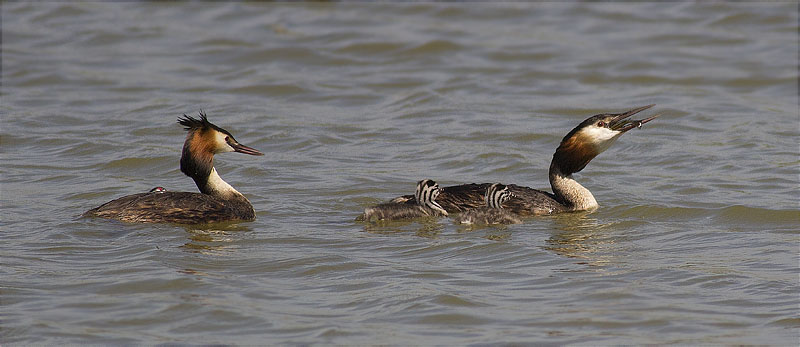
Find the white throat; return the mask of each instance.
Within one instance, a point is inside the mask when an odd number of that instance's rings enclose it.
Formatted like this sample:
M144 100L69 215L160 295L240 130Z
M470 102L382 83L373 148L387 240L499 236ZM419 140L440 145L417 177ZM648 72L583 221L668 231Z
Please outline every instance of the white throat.
M230 197L234 195L242 195L229 184L222 179L218 174L215 168L212 168L207 181L207 186L210 195L213 195L223 197Z
M581 134L582 138L585 138L588 143L592 143L598 154L607 150L623 133L605 128L591 126L581 130Z
M593 210L599 207L597 202L591 192L573 179L572 175L564 175L557 169L551 167L551 171L549 177L554 194L568 204L571 209L576 211L587 210Z

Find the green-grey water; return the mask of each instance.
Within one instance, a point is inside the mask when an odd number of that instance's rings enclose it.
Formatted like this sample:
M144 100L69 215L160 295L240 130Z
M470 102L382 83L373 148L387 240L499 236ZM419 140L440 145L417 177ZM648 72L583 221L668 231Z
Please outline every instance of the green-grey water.
M545 3L453 4L77 3L3 2L0 146L0 239L0 343L7 345L53 344L490 344L749 344L794 345L800 340L800 117L798 113L798 7L796 3L624 3L568 4ZM547 171L552 153L565 133L591 114L620 111L655 102L660 118L625 135L575 177L593 192L601 206L597 211L527 219L523 225L466 229L446 219L377 224L353 221L365 207L413 191L416 180L432 178L444 186L472 182L516 183L548 190ZM212 226L148 225L80 218L81 213L111 199L161 186L177 191L197 191L192 181L177 170L184 132L174 121L182 114L196 115L201 109L241 142L265 152L264 158L225 153L215 160L220 175L251 199L259 218L254 222Z

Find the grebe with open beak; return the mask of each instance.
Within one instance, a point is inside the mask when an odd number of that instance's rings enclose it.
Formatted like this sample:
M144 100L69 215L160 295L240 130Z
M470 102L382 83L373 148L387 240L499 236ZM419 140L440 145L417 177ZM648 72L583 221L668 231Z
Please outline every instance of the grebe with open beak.
M591 192L576 181L572 175L582 170L594 158L607 149L623 134L630 130L642 126L660 115L655 115L642 120L631 120L627 118L656 105L648 105L617 114L600 114L587 118L565 136L553 155L549 171L549 178L553 193L516 185L508 185L509 190L513 196L502 204L503 209L521 216L542 215L573 211L593 210L599 206ZM434 201L449 213L458 213L485 206L485 194L491 183L473 184L443 187ZM414 200L413 196L406 195L393 199L389 203L400 203Z

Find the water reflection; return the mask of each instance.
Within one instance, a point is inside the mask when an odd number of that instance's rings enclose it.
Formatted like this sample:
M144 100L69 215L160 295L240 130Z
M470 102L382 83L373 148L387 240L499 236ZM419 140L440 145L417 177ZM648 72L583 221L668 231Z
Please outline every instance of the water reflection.
M494 241L506 241L511 238L512 233L508 229L508 225L498 224L487 225L479 224L455 224L458 225L457 232L462 233L473 232L478 231L485 230L484 238Z
M602 222L596 218L590 217L590 213L570 213L551 217L556 231L546 241L547 245L541 248L566 257L584 259L580 264L603 266L613 262L614 252L608 252L607 249L613 247L616 242L614 238L608 237L607 232L615 223L611 222Z
M512 234L505 225L499 226L494 226L485 232L484 238L494 241L499 241L501 242L509 240L511 238Z
M199 276L209 276L209 274L205 272L201 271L194 270L192 269L186 268L184 269L178 270L179 273L190 275Z
M194 226L185 228L188 234L189 241L180 247L189 251L209 255L219 255L230 252L233 243L239 239L234 237L236 233L251 231L249 227L237 224L228 223L224 225L210 225L199 227Z
M439 219L435 217L428 217L426 218L419 218L411 220L393 221L379 221L365 222L364 229L365 232L375 234L391 234L403 232L414 232L416 236L431 238L436 238L443 232L445 228L444 224L440 223Z

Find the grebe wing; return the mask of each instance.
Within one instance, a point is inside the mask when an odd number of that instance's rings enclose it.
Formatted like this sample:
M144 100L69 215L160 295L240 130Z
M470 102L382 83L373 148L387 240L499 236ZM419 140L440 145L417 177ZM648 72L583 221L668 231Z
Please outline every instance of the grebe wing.
M565 211L565 206L558 202L552 193L517 185L512 184L508 186L513 196L502 204L503 208L520 215L548 215L557 212Z
M138 201L148 196L155 195L155 194L147 192L149 193L141 193L124 196L101 205L84 213L83 216L94 216L108 218L112 218L117 215L120 211L124 211L133 206L135 207Z
M200 224L230 219L230 209L221 201L207 194L184 192L162 192L160 193L145 193L129 195L109 202L87 212L83 215L117 219L126 222L167 222L185 224Z
M473 183L461 185L451 186L442 188L440 195L436 198L436 202L440 204L443 208L449 212L462 212L474 208L480 207L485 205L485 194L487 189L492 183L486 183L480 184Z

